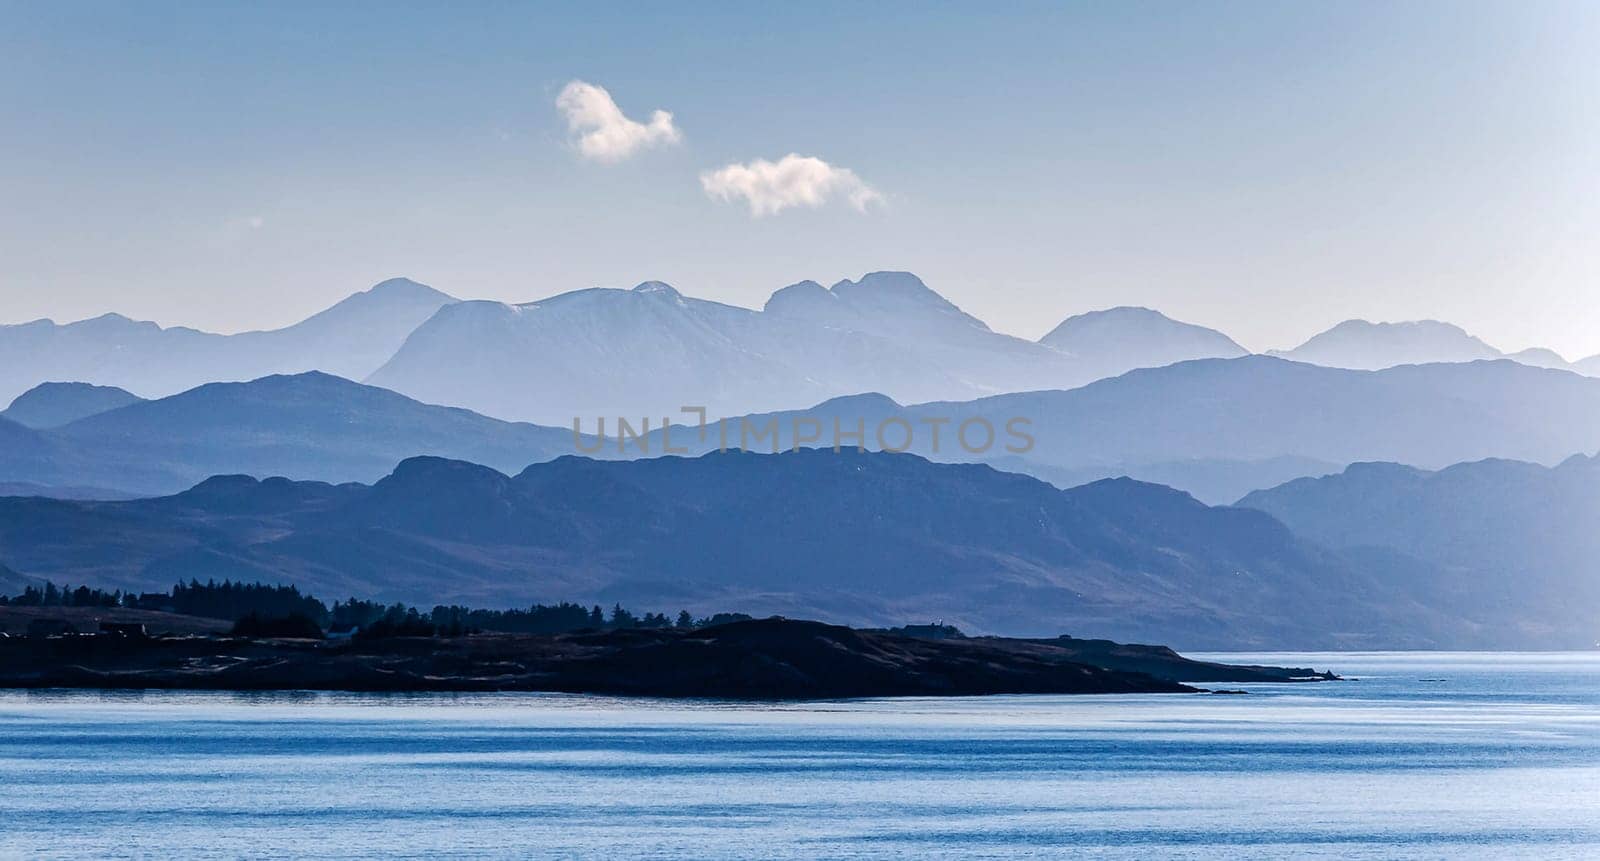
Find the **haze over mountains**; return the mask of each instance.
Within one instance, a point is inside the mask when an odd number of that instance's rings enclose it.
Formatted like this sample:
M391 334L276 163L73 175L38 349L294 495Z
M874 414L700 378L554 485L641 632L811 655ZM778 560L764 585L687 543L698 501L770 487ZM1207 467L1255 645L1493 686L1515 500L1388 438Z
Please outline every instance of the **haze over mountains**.
M1392 323L1375 323L1363 320L1349 320L1313 337L1292 350L1269 351L1270 355L1331 367L1374 370L1410 364L1465 362L1505 358L1531 366L1574 371L1588 375L1600 374L1600 355L1571 363L1550 349L1534 348L1512 353L1502 352L1456 326L1433 320Z
M1509 640L1528 642L1562 631L1589 633L1589 642L1575 641L1575 646L1588 647L1600 636L1600 480L1600 458L1579 455L1552 467L1501 459L1459 464L1434 472L1388 463L1356 463L1337 475L1297 481L1246 496L1239 504L1271 513L1300 535L1355 555L1372 550L1401 554L1442 570L1452 596L1473 591L1519 620L1515 629L1502 631Z
M1159 367L1180 362L1208 358L1232 358L1248 355L1250 352L1219 331L1173 320L1154 310L1137 307L1119 307L1070 317L1040 339L1040 343L1081 359L1092 368L1089 373L1096 378L1112 377L1142 367Z
M579 595L702 612L718 607L867 624L937 617L976 630L1021 633L1084 631L1135 640L1162 639L1183 647L1467 645L1479 641L1472 621L1424 606L1435 587L1430 570L1375 572L1297 538L1268 515L1243 509L1209 508L1171 489L1120 479L1067 490L983 466L934 464L913 456L806 451L774 456L731 453L625 462L562 458L509 476L474 464L430 458L410 459L372 487L219 477L175 497L114 504L0 498L0 553L19 570L50 579L137 589L163 587L180 578L288 579L318 594L363 594L391 600L518 604L537 596ZM91 544L72 540L93 531Z
M43 382L78 382L120 387L140 397L165 397L208 382L249 380L268 375L316 370L354 379L364 378L391 356L410 332L442 307L455 301L452 297L407 279L391 279L350 297L301 322L282 329L225 335L132 320L115 313L67 324L44 320L0 327L0 401L8 401Z
M878 395L835 399L811 409L735 418L728 423L727 439L736 447L748 425L749 448L793 447L797 426L802 436L814 436L820 424L820 438L805 445L832 445L834 424L849 431L865 426L867 448L902 448L910 430L908 450L941 461L984 461L1066 486L1122 475L1168 484L1216 505L1231 502L1250 490L1270 487L1298 476L1327 474L1359 460L1390 460L1431 468L1498 455L1550 464L1600 446L1600 380L1505 361L1405 366L1375 372L1325 368L1261 355L1234 359L1204 360L1136 371L1071 390L1016 393L971 401L904 406ZM692 429L678 427L668 441L693 453L721 446L722 434L714 428L703 441ZM1026 452L1007 452L1006 425L1013 419L1024 419L1033 444ZM983 441L986 427L994 429L996 442L980 453L965 450L956 434L966 422L973 445ZM649 452L665 451L659 430L651 439ZM606 457L620 452L613 424ZM771 424L778 439L754 435ZM942 432L935 450L935 423Z
M76 420L138 402L142 399L120 388L75 382L57 383L47 381L18 396L5 411L0 411L0 417L34 429L58 427Z
M1600 438L1600 383L1546 350L1508 356L1445 323L1338 325L1282 357L1252 354L1225 335L1138 307L1071 316L1037 342L994 332L907 273L878 272L828 288L806 281L776 291L760 311L689 298L664 283L578 291L523 305L457 300L411 281L387 281L288 329L224 336L106 317L75 324L0 327L0 382L19 391L0 419L0 561L18 578L52 577L103 586L166 587L174 577L237 577L414 601L511 602L572 599L809 616L874 625L941 616L984 632L1075 633L1218 646L1581 646L1600 588L1593 588L1594 461ZM659 420L671 416L674 450L697 456L718 448L721 426L756 451L823 448L784 456L669 457ZM832 452L834 424L863 433L862 444L927 456ZM680 408L693 405L732 419L701 434ZM615 438L619 416L654 432L623 447ZM973 426L993 433L979 451L963 447ZM607 419L605 439L573 437L574 416L591 435Z
M1108 368L1126 369L1148 363L1139 353L1103 343L1095 356L1083 356L995 332L937 294L908 272L878 272L828 288L804 281L776 291L760 312L691 298L660 282L647 282L631 290L591 289L522 305L471 301L443 310L418 329L369 382L430 402L461 406L507 418L569 427L575 416L674 415L685 405L705 406L714 416L786 408L862 391L881 391L903 400L965 399L999 392L1072 387L1099 377Z
M335 482L375 481L408 456L432 454L468 459L508 470L573 451L572 431L501 421L459 409L422 404L396 393L315 372L305 374L268 377L245 383L211 383L171 397L133 403L48 429L30 429L0 417L0 481L110 489L121 493L147 495L178 492L212 475L241 472L261 476L287 476Z
M696 454L722 447L768 451L794 448L797 427L802 447L832 447L835 422L846 432L862 429L867 449L903 448L939 461L984 462L1066 487L1123 475L1176 487L1214 505L1302 476L1329 474L1357 461L1390 460L1430 469L1496 455L1550 464L1600 447L1600 380L1504 361L1400 367L1377 372L1330 369L1260 355L1139 370L1072 390L1018 393L970 401L904 406L880 394L835 398L810 408L732 418L701 433L690 416L679 416L668 440L654 423L649 437L620 445L614 415L600 440L598 421L585 420L581 446L568 429L504 422L464 410L425 404L387 390L317 373L271 377L247 383L210 384L170 398L137 402L46 429L0 420L10 443L0 450L0 482L104 488L121 495L173 493L216 473L234 472L325 481L375 481L405 457L427 454L469 460L505 470L575 452L607 460L659 456L673 450ZM1033 444L1025 451L1006 451L1024 441L1006 429L1018 419ZM968 451L960 442L984 443L986 424L994 438L982 451ZM49 386L25 403L78 389Z
M1069 389L1132 370L1207 358L1237 358L1249 351L1218 331L1172 320L1151 309L1122 307L1071 316L1036 342L994 332L906 272L876 272L826 288L806 280L776 291L760 311L693 299L660 282L646 282L631 290L594 288L519 305L482 301L464 302L405 278L385 281L287 329L224 335L135 321L113 314L61 326L47 320L0 327L0 403L44 382L76 382L119 387L146 399L174 394L202 384L316 370L393 389L425 402L462 407L499 418L568 427L575 416L676 414L683 405L705 406L713 416L796 408L838 396L878 391L902 403L970 399L1013 392ZM1279 356L1315 364L1362 369L1506 357L1458 328L1437 322L1386 324L1348 321ZM1536 366L1600 374L1600 357L1571 364L1548 350L1526 350L1506 358Z

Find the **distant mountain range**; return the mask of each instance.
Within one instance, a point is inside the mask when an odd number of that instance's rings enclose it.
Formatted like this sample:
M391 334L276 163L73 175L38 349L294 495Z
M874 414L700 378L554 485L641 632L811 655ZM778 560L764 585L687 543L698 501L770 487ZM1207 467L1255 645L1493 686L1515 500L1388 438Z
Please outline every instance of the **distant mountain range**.
M1468 646L1481 641L1476 627L1427 605L1438 584L1426 565L1401 571L1353 565L1337 554L1306 543L1261 511L1206 507L1181 492L1128 480L1106 480L1068 491L984 466L935 464L914 456L805 451L774 456L731 453L618 463L567 457L529 467L514 477L475 464L434 458L410 459L372 487L217 476L177 496L121 503L0 498L0 560L27 576L129 589L162 588L187 577L290 581L318 594L362 594L386 599L499 606L565 599L691 610L731 609L868 624L939 618L971 630L1018 634L1072 633L1216 648Z
M1040 343L1072 356L1089 366L1088 374L1095 378L1113 377L1137 368L1160 367L1185 361L1209 358L1237 358L1250 352L1217 330L1175 321L1154 310L1136 307L1119 307L1070 317L1040 339Z
M686 405L702 405L718 415L790 407L863 391L882 391L907 402L967 398L1005 392L1077 386L1104 376L1189 358L1239 355L1244 351L1225 336L1142 309L1115 309L1069 320L1039 343L994 332L906 272L877 272L827 288L807 280L776 291L760 311L689 298L661 282L646 282L631 290L589 288L522 305L483 301L464 302L404 278L386 281L290 328L223 336L109 315L62 326L46 320L0 328L0 403L44 382L77 382L119 387L144 398L164 397L212 381L235 381L314 370L373 383L431 403L466 407L486 415L569 427L573 417L624 412L663 415Z
M0 402L5 402L43 382L81 382L122 388L142 397L163 397L209 382L250 380L267 375L317 370L357 380L373 372L396 351L409 333L454 298L407 279L391 279L347 299L299 323L282 329L222 335L181 327L167 328L113 314L62 325L46 319L0 327Z
M64 487L67 492L52 495L81 496L72 487L106 488L118 493L147 495L176 492L214 474L242 472L261 476L282 475L335 482L374 481L390 472L400 460L423 453L469 459L507 470L574 451L572 431L499 421L460 409L427 405L383 389L313 372L296 375L272 376L245 383L212 383L169 397L123 405L47 429L33 429L0 417L0 481ZM83 393L78 388L47 387L18 400L25 405ZM63 410L71 396L53 404Z
M728 422L728 445L738 447L743 427L776 429L778 439L749 437L748 448L793 447L797 426L805 438L822 428L821 438L805 445L832 445L834 425L849 430L865 426L867 448L881 448L875 429L884 427L887 447L900 449L911 429L909 451L938 460L988 462L1065 486L1121 475L1168 484L1214 504L1231 502L1250 490L1271 487L1298 476L1327 474L1359 460L1389 460L1430 468L1497 455L1552 464L1600 445L1600 380L1505 361L1405 366L1375 372L1333 369L1262 356L1235 359L1195 361L1131 372L1072 390L1017 393L969 401L903 406L880 395L834 399L811 409L734 418ZM695 453L721 446L722 433L712 427L704 440L688 428L677 427L668 441ZM1006 425L1022 418L1034 443L1026 452L1007 452ZM956 433L967 422L971 443L984 442L986 427L995 431L995 443L981 453L963 450ZM650 453L665 451L659 430L651 437ZM618 456L613 423L607 456ZM938 452L934 450L934 424L941 430ZM814 419L821 428L796 423Z
M1499 629L1508 642L1548 640L1559 633L1571 634L1573 647L1589 647L1600 637L1600 458L1577 455L1553 467L1498 459L1459 464L1435 472L1389 463L1360 463L1332 476L1300 480L1246 496L1239 504L1269 512L1303 535L1358 559L1361 552L1399 553L1443 571L1449 590L1440 595L1439 605L1461 604L1466 596L1502 610L1499 615L1480 621L1486 631Z
M1225 335L1138 307L1071 316L1036 343L995 332L906 272L879 272L828 287L805 281L776 291L760 311L689 298L664 283L578 291L523 305L459 300L402 278L382 283L287 329L224 336L107 316L62 326L44 320L0 329L0 584L43 578L109 587L160 588L185 577L290 581L319 593L497 605L564 599L817 617L862 625L942 618L976 630L1018 634L1078 633L1206 647L1574 647L1593 642L1600 555L1600 465L1586 455L1600 446L1599 357L1575 364L1543 349L1508 356L1452 325L1345 323L1280 356L1254 355ZM696 428L686 405L729 420ZM619 417L645 435L619 444ZM770 455L707 452L743 444Z
M900 447L937 461L982 462L1068 487L1107 477L1125 476L1173 486L1214 505L1302 476L1331 474L1356 461L1390 460L1430 469L1496 455L1550 464L1600 446L1593 429L1600 426L1600 380L1501 361L1400 367L1376 372L1331 369L1260 356L1203 360L1132 372L1073 390L1019 393L969 401L904 406L880 394L834 398L808 409L727 419L726 447L768 452L793 448L798 425L802 447L832 447L835 422L846 433L861 428L866 448ZM313 373L205 386L168 398L129 404L52 428L35 429L0 420L0 480L150 495L177 492L212 474L237 472L336 482L377 480L407 456L434 455L479 462L504 471L573 452L604 459L626 459L671 453L699 454L723 446L719 425L711 424L702 438L692 416L676 415L670 438L663 441L658 418L645 440L618 445L616 416L608 417L604 440L595 439L599 422L586 419L581 449L569 429L499 421L460 409L428 405L377 387ZM1006 430L1015 419L1033 441L1028 451L1006 451L1022 440ZM968 452L960 442L985 443L985 425L994 432L987 449ZM53 386L28 401L77 391Z
M657 281L628 290L589 289L523 305L471 301L444 309L419 328L368 381L425 401L466 407L490 415L569 427L574 418L604 415L674 415L685 405L702 406L715 415L786 408L862 391L877 391L906 402L970 398L1003 392L1070 388L1110 374L1199 356L1234 356L1244 351L1224 336L1144 311L1110 312L1094 321L1070 320L1044 341L1036 343L994 332L906 272L877 272L827 288L807 280L776 291L759 312L690 298Z
M54 428L93 415L139 402L144 399L114 386L100 386L76 382L45 382L31 389L16 398L6 410L0 412L0 417L34 429Z
M1571 363L1552 350L1536 348L1513 353L1504 353L1454 325L1430 320L1396 323L1375 323L1362 320L1349 320L1313 337L1294 349L1268 353L1283 358L1330 367L1375 370L1410 364L1465 362L1506 358L1530 366L1566 370L1591 376L1600 375L1600 355Z
M485 415L565 427L577 416L675 414L682 405L704 406L713 416L780 410L860 392L880 392L902 403L972 399L1006 393L1069 389L1134 370L1199 359L1244 357L1248 350L1218 331L1169 319L1153 309L1121 307L1072 316L1036 342L995 332L908 273L885 271L825 287L808 280L777 290L759 311L691 298L654 280L629 290L590 288L520 305L486 301L462 301L404 278L385 281L295 325L279 330L222 335L135 321L113 314L61 326L47 320L0 327L0 404L43 382L76 382L119 387L142 398L164 397L208 382L239 381L315 370L392 389L424 402L468 408ZM1392 324L1352 320L1278 356L1325 366L1361 369L1502 358L1540 367L1600 375L1600 357L1572 363L1545 349L1506 355L1456 327L1433 321Z

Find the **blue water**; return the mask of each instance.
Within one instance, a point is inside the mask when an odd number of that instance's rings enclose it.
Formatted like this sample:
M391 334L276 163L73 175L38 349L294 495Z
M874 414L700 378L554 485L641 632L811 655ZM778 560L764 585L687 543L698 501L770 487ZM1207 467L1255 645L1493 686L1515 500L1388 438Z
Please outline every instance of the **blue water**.
M0 692L0 857L507 857L883 858L914 857L1280 858L1600 858L1600 654L1342 654L1217 656L1334 669L1360 681L1252 688L1249 696L1159 695L888 700L774 705L663 702L552 695L407 696L41 693Z

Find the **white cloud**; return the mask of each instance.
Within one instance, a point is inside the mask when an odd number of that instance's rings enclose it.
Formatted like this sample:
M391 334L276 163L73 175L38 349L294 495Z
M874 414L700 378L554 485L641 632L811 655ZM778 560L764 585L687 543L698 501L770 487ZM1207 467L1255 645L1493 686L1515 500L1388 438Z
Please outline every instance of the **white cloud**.
M574 79L566 85L556 99L556 106L565 116L570 130L575 136L579 152L586 158L609 163L623 160L642 148L680 142L681 134L673 124L672 113L662 110L653 111L648 123L640 123L625 116L605 88Z
M802 206L818 209L836 196L843 196L857 211L864 211L874 203L883 203L882 195L848 169L831 165L820 159L791 153L775 162L759 159L742 164L735 163L700 175L702 186L707 196L727 202L742 200L755 218L770 215L791 207Z
M264 226L265 220L263 216L259 215L252 215L247 218L246 223L253 229L258 229Z

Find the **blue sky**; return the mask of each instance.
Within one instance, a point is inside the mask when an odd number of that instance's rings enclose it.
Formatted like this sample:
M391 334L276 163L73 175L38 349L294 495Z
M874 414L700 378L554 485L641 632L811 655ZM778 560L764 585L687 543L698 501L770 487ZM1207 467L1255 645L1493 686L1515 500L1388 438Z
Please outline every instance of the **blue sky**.
M807 277L827 283L877 268L909 269L995 328L1034 338L1071 313L1138 303L1225 330L1256 350L1288 346L1341 319L1450 319L1507 350L1545 344L1576 358L1600 352L1598 169L1600 165L1599 7L1579 4L864 4L624 6L501 4L78 4L0 3L0 321L88 316L104 311L225 331L285 324L389 275L409 275L461 296L525 301L580 287L665 279L689 293L757 308L773 289ZM706 195L702 173L795 152L849 170L882 198L859 211L843 199L752 218L747 206ZM678 137L609 163L583 157L554 102L572 79L603 86L631 120L668 110Z

